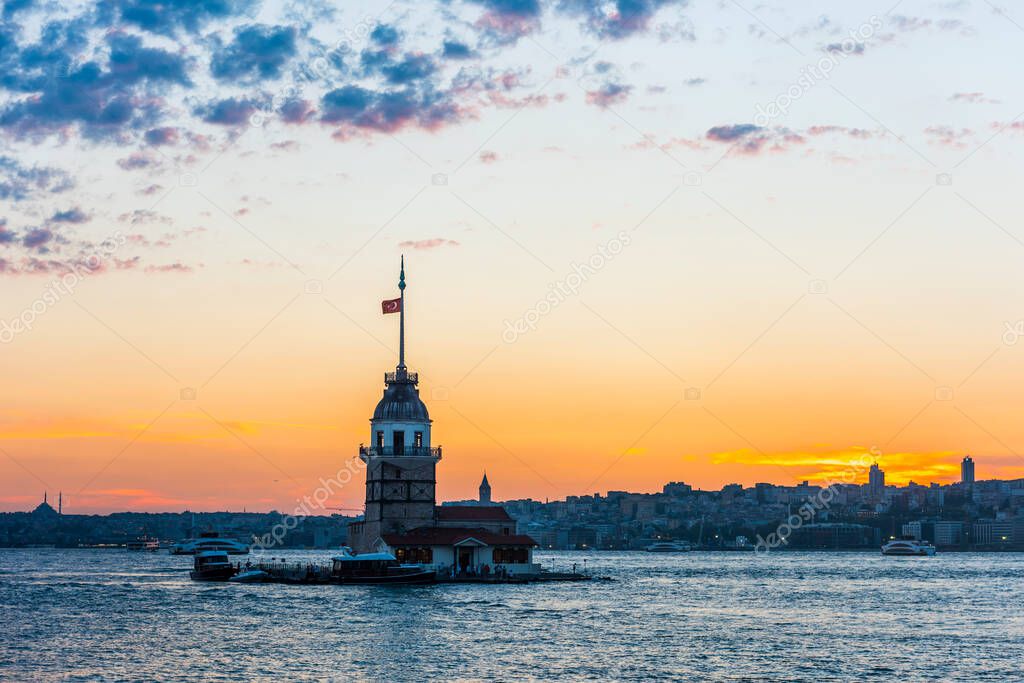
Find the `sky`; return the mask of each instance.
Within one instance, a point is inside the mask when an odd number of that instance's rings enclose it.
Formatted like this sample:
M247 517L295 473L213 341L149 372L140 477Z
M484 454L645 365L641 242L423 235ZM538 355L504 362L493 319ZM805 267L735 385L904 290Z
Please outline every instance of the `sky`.
M1015 67L1024 57L1024 10L997 0L922 1L440 0L382 3L106 0L90 3L8 0L0 13L0 364L0 510L25 510L63 490L66 512L291 509L354 461L387 372L397 363L397 317L381 315L380 300L396 297L399 255L407 262L407 358L434 421L440 500L471 498L485 470L497 499L552 499L611 490L657 491L670 480L713 490L730 483L866 480L865 462L878 461L890 483L957 481L961 457L972 454L979 479L1024 477L1024 343L1024 226L1020 225L1024 108ZM343 511L359 510L364 495L361 473L325 504Z

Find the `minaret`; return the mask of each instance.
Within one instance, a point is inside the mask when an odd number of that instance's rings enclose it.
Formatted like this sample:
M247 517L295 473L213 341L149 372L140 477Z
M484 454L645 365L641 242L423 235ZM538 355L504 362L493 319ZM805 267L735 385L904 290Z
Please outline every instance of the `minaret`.
M431 422L427 408L419 396L417 374L408 372L405 362L405 305L404 294L406 287L403 256L398 286L400 290L400 330L399 357L395 372L385 374L385 391L371 418L371 446L360 446L360 459L366 463L366 491L364 520L350 525L350 545L358 552L371 551L382 534L403 533L415 528L434 525L436 465L441 458L441 449L430 446Z
M479 487L479 503L482 505L487 505L491 504L491 489L485 472L481 483Z

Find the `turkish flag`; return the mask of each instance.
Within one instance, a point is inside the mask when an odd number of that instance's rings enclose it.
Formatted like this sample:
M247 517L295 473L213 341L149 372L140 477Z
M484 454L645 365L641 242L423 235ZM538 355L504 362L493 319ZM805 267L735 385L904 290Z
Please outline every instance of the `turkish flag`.
M382 301L382 310L383 314L397 313L401 311L402 307L402 302L401 298Z

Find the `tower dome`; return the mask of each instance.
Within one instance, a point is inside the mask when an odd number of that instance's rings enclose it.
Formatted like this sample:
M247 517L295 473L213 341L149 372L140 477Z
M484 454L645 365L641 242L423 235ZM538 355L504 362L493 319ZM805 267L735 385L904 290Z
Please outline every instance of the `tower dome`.
M373 420L403 420L423 422L430 422L427 407L419 396L419 392L416 386L417 374L400 371L394 373L386 373L385 380L387 385L382 398L374 409Z

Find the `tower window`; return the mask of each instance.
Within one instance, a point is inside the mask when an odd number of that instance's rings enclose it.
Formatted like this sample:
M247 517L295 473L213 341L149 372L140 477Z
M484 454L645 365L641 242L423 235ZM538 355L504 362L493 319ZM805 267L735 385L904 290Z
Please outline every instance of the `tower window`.
M414 443L415 447L419 448L423 446L423 431L416 431L414 434Z
M384 445L384 431L376 431L376 445L377 449L383 449Z
M393 455L404 455L404 431L393 431Z

